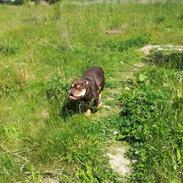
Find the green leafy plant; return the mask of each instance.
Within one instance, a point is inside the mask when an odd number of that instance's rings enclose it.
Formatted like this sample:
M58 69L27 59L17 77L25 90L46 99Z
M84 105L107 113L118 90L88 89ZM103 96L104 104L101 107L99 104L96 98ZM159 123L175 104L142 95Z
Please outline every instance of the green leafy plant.
M162 69L161 72L155 67L154 69L150 69L141 73L137 76L136 80L131 83L131 88L130 92L124 93L120 99L122 103L122 110L120 114L118 127L122 133L118 135L117 140L127 140L132 146L128 156L137 161L134 164L134 173L130 176L129 182L156 182L157 180L161 182L169 182L174 181L181 182L181 175L183 163L180 153L183 152L182 140L179 139L182 133L181 117L183 114L182 101L177 102L174 96L177 95L175 90L168 88L166 83L172 80L177 81L178 74L172 75L173 71L169 73ZM157 85L156 82L161 83L163 84ZM179 87L176 85L174 89Z
M64 100L65 95L67 90L68 90L69 86L69 83L64 82L62 78L61 77L56 75L57 76L55 76L49 81L48 82L46 89L46 93L48 100L57 99L59 99Z

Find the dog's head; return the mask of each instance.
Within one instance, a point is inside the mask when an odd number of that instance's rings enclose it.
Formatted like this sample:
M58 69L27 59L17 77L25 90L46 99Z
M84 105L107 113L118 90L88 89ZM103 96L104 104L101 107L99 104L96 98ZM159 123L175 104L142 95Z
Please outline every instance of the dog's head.
M83 80L76 80L73 82L69 91L69 98L72 100L79 100L84 97L87 91L89 83L89 81L87 80L81 79Z

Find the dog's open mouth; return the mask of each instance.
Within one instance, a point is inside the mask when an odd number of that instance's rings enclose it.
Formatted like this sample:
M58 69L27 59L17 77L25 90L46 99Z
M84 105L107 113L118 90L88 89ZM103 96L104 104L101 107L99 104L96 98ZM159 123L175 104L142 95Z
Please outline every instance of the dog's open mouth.
M73 100L78 100L85 96L86 92L86 89L83 90L83 91L76 94L71 94L70 93L69 98Z
M79 100L81 98L76 96L71 95L68 97L73 100Z

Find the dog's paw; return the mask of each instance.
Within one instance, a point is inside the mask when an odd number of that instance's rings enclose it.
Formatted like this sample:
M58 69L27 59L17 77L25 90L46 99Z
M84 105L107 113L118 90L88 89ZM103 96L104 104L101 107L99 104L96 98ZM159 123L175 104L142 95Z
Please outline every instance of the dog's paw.
M86 116L90 116L91 114L91 110L89 108L85 113Z
M101 102L97 105L97 109L98 109L102 106L102 102Z

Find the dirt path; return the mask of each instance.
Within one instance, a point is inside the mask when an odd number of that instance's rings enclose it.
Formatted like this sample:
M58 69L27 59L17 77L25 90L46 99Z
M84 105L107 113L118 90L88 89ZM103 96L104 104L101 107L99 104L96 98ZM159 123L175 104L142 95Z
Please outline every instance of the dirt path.
M113 139L109 141L107 150L106 155L108 157L110 166L113 170L115 172L119 175L121 183L124 179L126 175L131 173L132 172L131 167L131 163L130 161L125 155L129 148L129 144L120 141L116 141L115 134L116 136L118 132L114 129L111 135ZM117 96L120 96L124 89L123 87L120 87L116 88L108 88L104 89L108 91L105 92L109 94L108 95L107 97L103 99L103 106L93 117L97 119L98 118L105 118L108 116L114 115L118 115L121 109L117 100ZM118 77L109 79L119 82L119 87L121 83L133 78L134 76L145 64L141 62L140 62L131 66L129 69L122 73L119 73ZM108 105L106 104L108 103L112 103L112 107Z
M106 88L105 91L102 101L103 105L99 111L93 116L94 118L98 119L98 117L104 117L102 118L109 116L113 114L113 115L118 114L121 109L117 100L117 97L119 97L123 91L125 89L122 87L118 87L119 88L113 87L115 88ZM136 63L131 66L130 67L130 68L122 73L118 73L116 78L109 78L110 82L114 81L113 80L118 83L119 83L119 86L121 85L121 83L133 78L136 72L137 73L145 64L142 62L138 62L140 63ZM107 105L110 103L112 105ZM106 92L106 96L105 94Z

